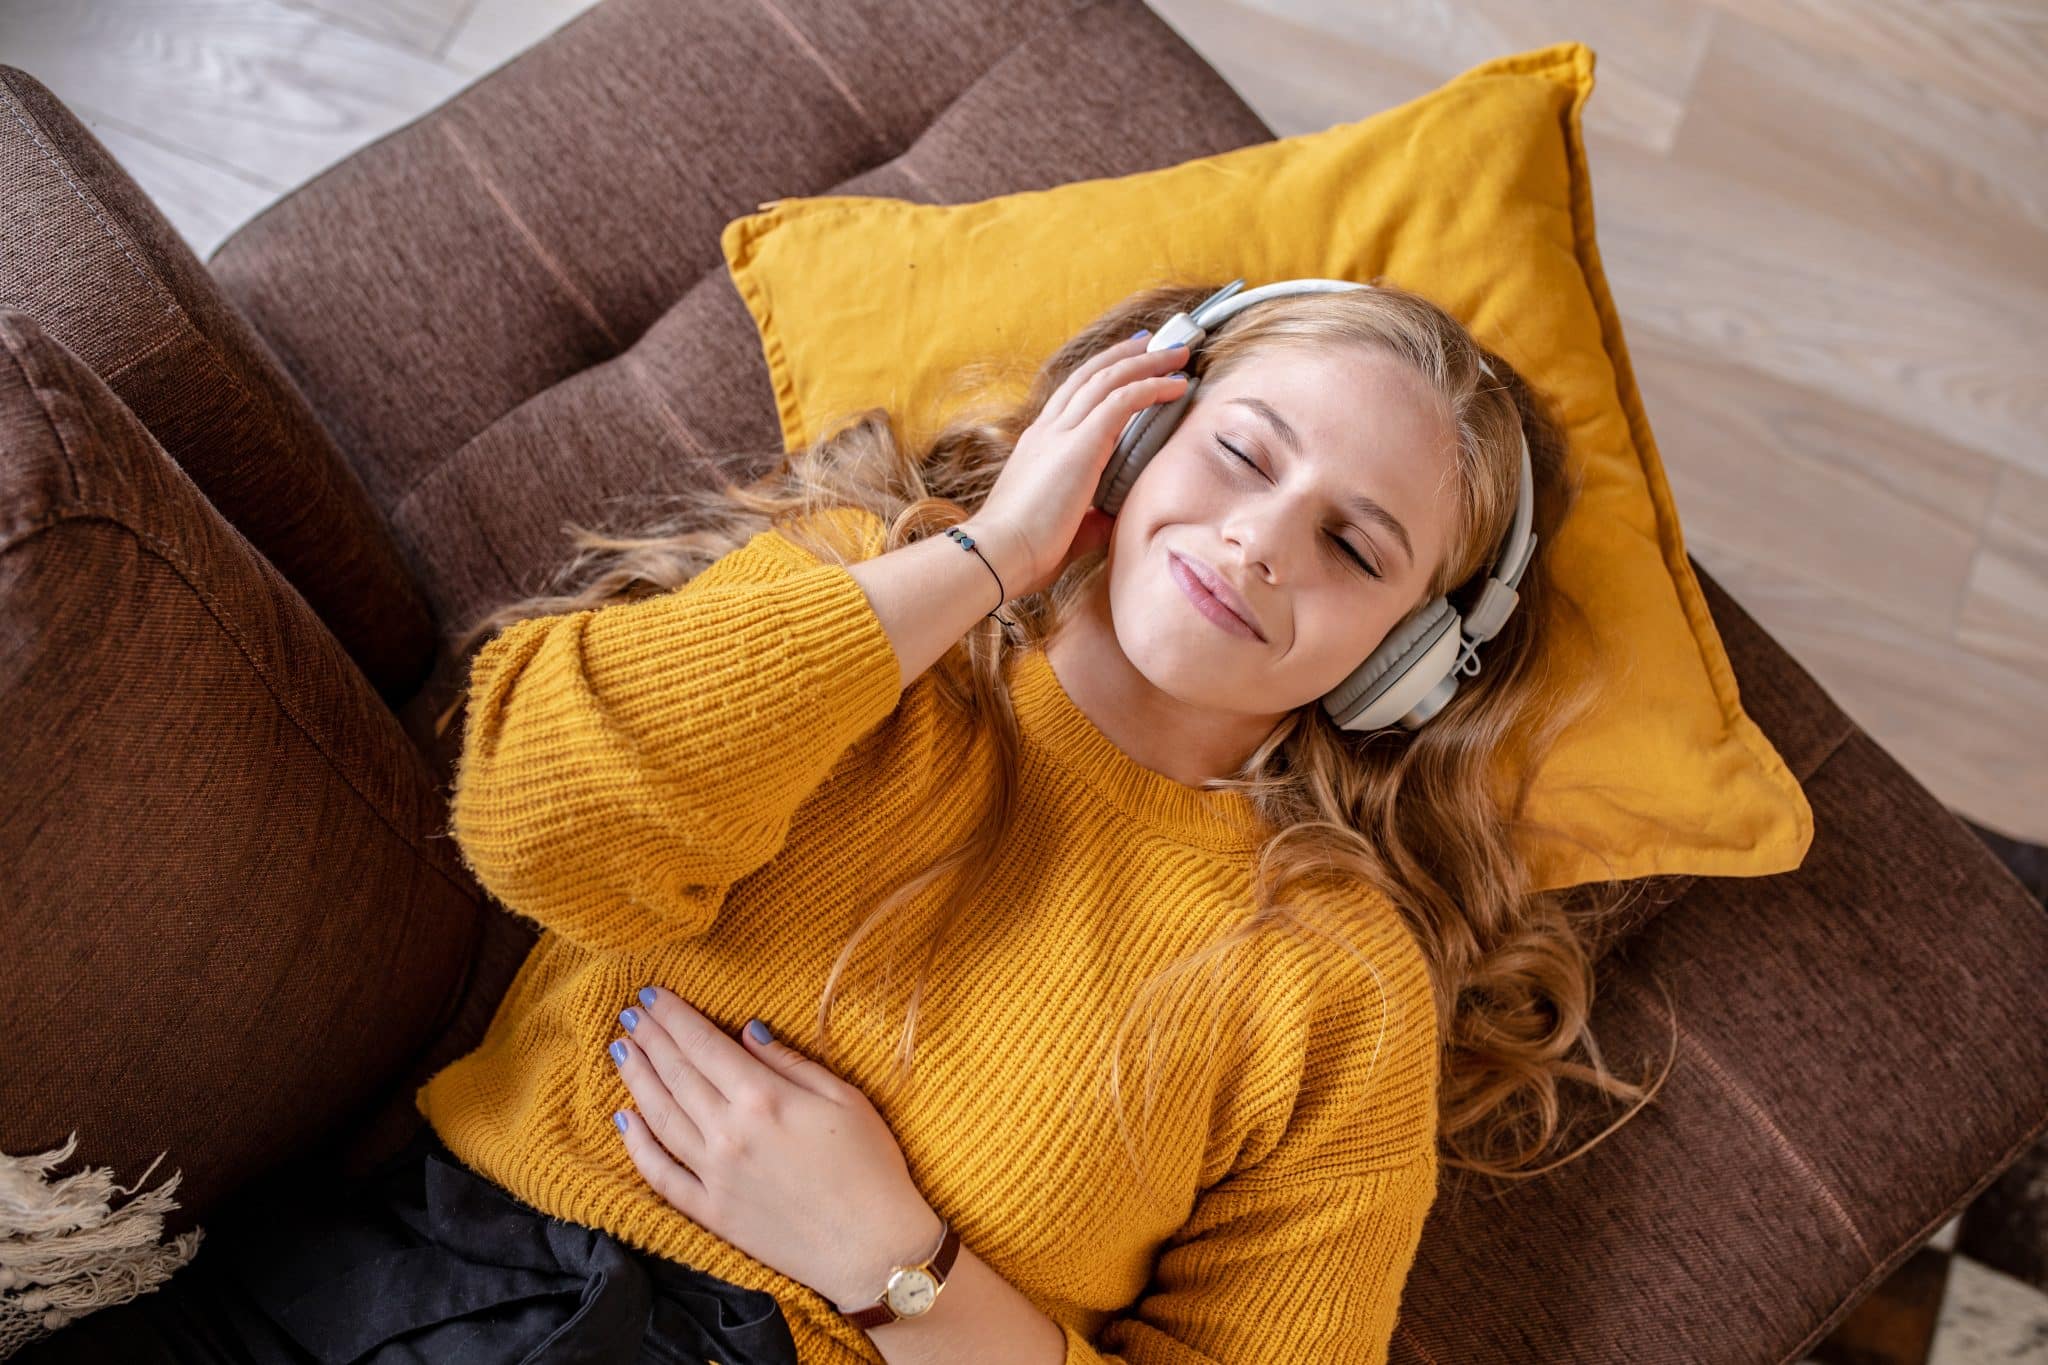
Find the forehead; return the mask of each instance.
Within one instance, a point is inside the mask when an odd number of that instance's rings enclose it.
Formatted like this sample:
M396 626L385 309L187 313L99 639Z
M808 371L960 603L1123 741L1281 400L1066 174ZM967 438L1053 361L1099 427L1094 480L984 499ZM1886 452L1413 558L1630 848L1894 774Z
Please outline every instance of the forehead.
M1456 431L1448 412L1426 380L1407 363L1384 351L1345 347L1270 351L1253 356L1204 384L1198 394L1220 418L1249 429L1263 442L1288 450L1266 421L1234 398L1254 395L1273 407L1302 439L1302 458L1335 476L1351 470L1408 487L1412 498L1397 512L1423 514L1424 504L1436 500L1435 487L1454 467Z

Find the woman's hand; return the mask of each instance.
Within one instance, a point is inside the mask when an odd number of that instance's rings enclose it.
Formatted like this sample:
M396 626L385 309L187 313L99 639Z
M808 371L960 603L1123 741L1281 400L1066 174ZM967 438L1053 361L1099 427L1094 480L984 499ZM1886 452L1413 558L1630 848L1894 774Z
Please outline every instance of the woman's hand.
M632 1160L658 1194L687 1216L757 1260L816 1291L841 1308L860 1308L880 1295L892 1266L927 1257L938 1244L942 1222L919 1193L888 1124L861 1091L781 1042L736 1041L673 992L650 986L620 1018L631 1036L611 1045L638 1113L624 1111L623 1140Z
M1186 362L1188 351L1184 344L1157 351L1146 351L1147 338L1133 337L1102 350L1074 368L1019 439L988 495L965 529L977 536L986 534L1007 549L1009 564L1023 566L1021 583L1004 574L1004 587L1012 598L1040 591L1051 584L1077 554L1105 542L1112 519L1093 507L1093 495L1115 445L1132 416L1143 408L1175 398L1185 389L1186 376L1165 373Z

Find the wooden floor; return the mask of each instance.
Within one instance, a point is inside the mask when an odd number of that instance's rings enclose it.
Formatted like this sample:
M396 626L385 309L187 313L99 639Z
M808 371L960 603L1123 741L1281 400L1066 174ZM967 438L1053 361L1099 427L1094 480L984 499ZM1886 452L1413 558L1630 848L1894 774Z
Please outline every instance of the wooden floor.
M2048 3L1938 5L1918 0L1582 0L1359 4L1348 0L1154 0L1154 6L1283 136L1320 129L1414 98L1481 60L1566 39L1586 41L1599 58L1586 126L1602 252L1691 551L1920 780L1957 811L2009 836L2048 843L2048 186ZM585 0L0 0L0 60L29 70L67 102L155 197L203 258L241 222L333 162L429 109L587 7Z

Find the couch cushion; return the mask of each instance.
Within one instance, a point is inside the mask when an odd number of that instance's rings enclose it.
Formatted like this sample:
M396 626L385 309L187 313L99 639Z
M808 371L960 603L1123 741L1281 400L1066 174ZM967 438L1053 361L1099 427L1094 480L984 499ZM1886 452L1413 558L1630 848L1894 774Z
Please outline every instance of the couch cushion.
M414 692L430 666L435 631L423 598L359 481L268 348L218 290L189 247L108 151L40 82L17 68L0 66L0 279L0 307L26 313L102 377L225 517L295 586L386 700L395 705Z
M1690 555L1687 559L1733 667L1745 710L1802 787L1847 738L1861 731L1805 667L1776 640ZM1597 962L1629 939L1662 910L1685 897L1699 879L1697 874L1667 874L1630 879L1630 896L1625 905L1581 926L1591 957ZM1757 883L1754 894L1770 895L1767 886Z
M1805 780L1819 834L1800 869L1765 880L1703 878L1603 964L1592 1025L1608 1067L1640 1082L1674 1069L1643 1113L1558 1170L1499 1192L1449 1168L1419 1249L1390 1358L1397 1365L1539 1361L1795 1361L2048 1128L2048 1046L2040 983L2048 977L2048 916L1979 840L1863 731L1854 728ZM1558 1148L1572 1152L1624 1117L1621 1105L1574 1104Z
M187 1230L241 1183L313 1143L374 1099L457 1017L482 923L492 914L444 834L445 804L422 760L359 670L293 587L233 528L96 373L26 314L0 311L0 710L0 888L0 1038L0 1151L45 1152L78 1132L77 1161L110 1166L128 1183L164 1154L156 1179L183 1172L168 1231Z

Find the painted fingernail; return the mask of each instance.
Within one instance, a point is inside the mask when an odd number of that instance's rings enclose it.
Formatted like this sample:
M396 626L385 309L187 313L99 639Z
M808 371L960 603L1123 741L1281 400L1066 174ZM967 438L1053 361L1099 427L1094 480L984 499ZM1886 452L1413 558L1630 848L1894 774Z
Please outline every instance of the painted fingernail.
M629 1007L621 1012L620 1017L621 1023L629 1033L634 1031L639 1021L639 1016L637 1011Z
M773 1041L772 1034L765 1023L756 1018L750 1020L746 1027L746 1033L758 1044L766 1044Z
M1132 334L1132 339L1138 339L1150 335L1150 329L1142 328Z
M638 993L638 998L644 1006L651 1008L655 1002L655 989L650 986L641 989Z
M615 1062L622 1067L627 1059L627 1048L623 1040L617 1040L610 1045L609 1052Z
M616 1111L613 1117L616 1126L622 1134L626 1132L628 1128L628 1119L626 1115L623 1111Z

